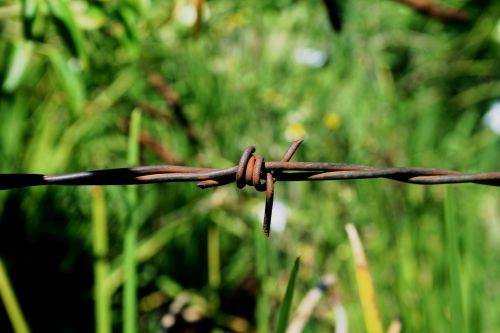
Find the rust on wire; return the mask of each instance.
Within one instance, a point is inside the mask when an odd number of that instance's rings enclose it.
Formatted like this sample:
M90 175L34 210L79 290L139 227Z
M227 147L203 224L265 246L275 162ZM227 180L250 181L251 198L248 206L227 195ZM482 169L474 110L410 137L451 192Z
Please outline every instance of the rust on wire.
M302 142L298 140L293 143L287 151L281 161L274 161L266 162L261 155L254 156L255 147L251 146L245 149L237 166L222 169L204 168L170 165L147 166L89 171L53 176L38 174L0 174L0 190L46 185L122 185L179 182L198 182L199 188L206 188L235 183L239 189L248 185L254 187L257 191L266 191L266 203L263 230L265 235L269 236L274 193L274 182L279 181L311 181L384 178L407 183L426 185L461 183L472 183L495 186L500 186L500 172L478 173L462 173L455 171L433 168L415 168L405 167L377 168L361 165L338 163L316 162L289 162Z

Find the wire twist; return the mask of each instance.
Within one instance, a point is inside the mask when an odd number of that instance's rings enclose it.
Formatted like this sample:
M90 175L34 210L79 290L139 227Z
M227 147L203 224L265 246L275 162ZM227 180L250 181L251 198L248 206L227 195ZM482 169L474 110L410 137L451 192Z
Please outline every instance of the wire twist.
M261 183L261 176L263 173L263 168L265 171L265 163L264 158L260 155L254 156L255 147L249 146L244 151L240 159L236 173L235 179L237 187L241 189L247 185L252 186L258 191L266 191L266 199L263 229L265 236L269 236L273 203L274 195L274 180L271 172L266 172L266 179L265 183Z
M273 176L273 171L264 172L263 170L266 170L264 157L260 155L254 156L255 148L254 146L249 146L244 151L240 159L236 172L235 181L238 188L243 189L246 185L253 186L258 191L266 191L266 199L263 226L263 232L265 236L269 237L274 196L274 184L276 180ZM298 140L293 143L285 154L281 161L288 163L302 142L302 140ZM261 179L265 172L265 182L261 184Z

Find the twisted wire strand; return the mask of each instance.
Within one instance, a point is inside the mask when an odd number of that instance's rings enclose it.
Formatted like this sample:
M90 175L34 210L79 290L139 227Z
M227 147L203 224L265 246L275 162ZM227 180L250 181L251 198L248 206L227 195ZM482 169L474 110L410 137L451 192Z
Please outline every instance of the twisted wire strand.
M406 183L426 185L461 183L474 183L483 185L500 186L500 171L479 173L463 173L446 169L401 167L379 168L361 165L338 163L314 162L289 162L303 140L297 140L288 149L281 161L274 161L266 162L261 155L254 156L255 146L247 147L243 153L237 166L221 169L168 165L146 166L88 171L53 176L40 174L0 174L0 190L46 185L67 185L71 186L86 185L126 185L175 182L198 182L199 188L206 188L224 185L235 182L238 188L242 188L248 185L254 187L257 191L266 191L266 204L263 231L267 237L269 234L274 193L274 182L279 181L313 181L384 178Z
M239 188L249 185L256 187L261 191L266 189L256 180L266 180L266 173L272 173L274 181L308 181L383 178L409 183L426 185L460 183L474 183L495 186L500 186L500 171L480 173L463 173L450 170L435 168L393 167L385 168L378 168L362 165L339 163L313 162L293 162L289 161L302 141L299 140L293 143L281 161L275 161L265 162L263 157L253 157L254 147L248 147L243 154L237 166L222 169L167 165L145 166L87 171L54 176L39 174L0 174L0 190L46 185L125 185L176 182L198 182L199 188L205 188L223 185L235 182Z

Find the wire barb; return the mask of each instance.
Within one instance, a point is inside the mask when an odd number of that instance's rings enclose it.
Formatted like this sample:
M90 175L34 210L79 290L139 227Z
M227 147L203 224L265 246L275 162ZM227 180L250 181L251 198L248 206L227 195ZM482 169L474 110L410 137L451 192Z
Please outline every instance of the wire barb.
M197 181L200 188L207 188L229 184L235 182L238 188L242 188L248 185L254 187L257 191L266 191L266 204L263 229L265 235L269 237L274 193L274 182L279 181L312 181L384 178L407 183L426 185L461 183L473 183L500 187L500 171L485 173L462 173L450 170L431 168L403 168L399 167L385 168L377 168L361 165L319 162L289 162L301 144L303 140L296 140L288 149L281 161L274 161L266 162L261 155L254 156L255 147L250 146L245 149L237 166L222 169L204 168L170 165L144 166L90 171L54 176L38 174L0 174L0 190L46 185L65 185L69 186L88 185L122 185Z

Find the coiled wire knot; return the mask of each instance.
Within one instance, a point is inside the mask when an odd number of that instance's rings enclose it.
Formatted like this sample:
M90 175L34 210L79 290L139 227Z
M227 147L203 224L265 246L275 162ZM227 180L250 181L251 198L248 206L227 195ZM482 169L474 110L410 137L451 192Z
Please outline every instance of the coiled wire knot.
M247 185L255 187L256 190L261 191L265 191L268 186L269 179L273 180L271 171L266 173L266 182L262 183L260 182L262 175L262 170L265 169L265 162L263 156L259 155L255 156L253 154L255 151L255 147L250 146L245 149L242 155L239 162L238 167L236 174L236 181L237 187L241 189Z
M265 236L269 237L271 222L272 211L274 195L274 183L276 180L272 171L266 172L264 157L260 155L254 156L255 147L249 146L244 151L240 159L236 173L236 181L237 187L241 189L247 185L252 186L258 191L266 191L266 200L263 229ZM297 140L289 148L281 161L284 162L288 162L302 142L302 140ZM265 182L261 183L264 172L265 174Z

